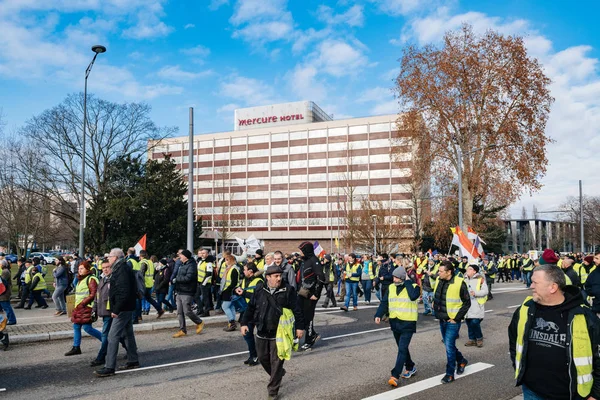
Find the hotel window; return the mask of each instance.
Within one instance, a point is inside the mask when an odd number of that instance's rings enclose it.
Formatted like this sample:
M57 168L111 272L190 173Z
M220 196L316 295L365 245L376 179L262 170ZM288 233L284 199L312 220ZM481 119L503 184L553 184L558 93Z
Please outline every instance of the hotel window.
M286 144L286 147L284 147L272 148L271 151L272 156L287 155L288 155L289 149Z
M219 139L215 140L215 147L229 146L230 144L230 139L228 138L224 139Z
M245 136L241 137L233 138L231 140L231 144L234 145L245 145L247 141L247 137Z
M390 123L384 123L380 124L371 124L369 129L371 133L372 132L389 132L390 130Z
M350 126L349 129L349 135L362 133L367 133L367 126L365 125L360 125L356 126Z
M240 151L232 152L231 154L231 158L234 159L246 158L247 154L246 150L242 150L244 151Z
M230 154L229 152L225 152L223 153L218 153L214 154L214 159L217 160L225 160L230 159Z
M290 132L290 140L293 140L306 139L308 135L307 131L298 131L296 132Z
M379 154L375 155L371 155L370 158L370 163L375 163L390 162L390 155L388 154Z
M286 141L287 143L288 139L288 133L286 132L284 133L279 133L271 135L271 141L273 142Z
M267 227L268 225L268 220L266 219L248 219L248 225L246 226L253 227Z
M249 158L254 157L268 157L269 155L269 149L260 149L258 150L254 150L248 151L248 156Z
M181 143L169 143L168 145L167 143L168 149L168 151L171 152L177 151L181 151L182 148Z
M329 136L339 136L346 135L347 133L347 128L345 127L341 127L339 128L330 128L328 131Z
M390 148L391 143L390 139L384 138L386 139L381 139L369 140L369 146L371 149L378 148Z
M271 220L272 226L282 227L284 226L288 226L289 224L289 220L286 218L283 218L279 219L273 219Z
M310 130L309 133L309 138L316 138L327 137L327 131L324 129L320 129L322 130Z
M293 218L289 220L289 225L292 226L305 226L306 224L306 218Z
M250 164L246 167L248 167L248 171L265 171L269 169L269 164L265 163L259 163L257 164Z
M286 190L280 190L278 191L272 191L270 192L271 198L288 198L288 191Z
M298 160L294 161L290 161L290 169L302 168L306 168L307 166L307 161L305 160Z
M325 158L320 158L318 159L309 159L309 167L323 167L327 166L327 159Z
M269 142L269 136L267 135L257 135L255 136L249 136L248 138L248 142L249 144L253 144Z
M288 204L278 204L276 205L272 205L271 208L271 212L287 212L288 210Z
M285 176L275 176L271 177L271 184L281 184L288 183L288 177L287 175ZM264 180L266 178L260 178Z
M327 144L314 144L310 145L310 143L308 147L308 151L309 153L326 152L327 150Z
M340 142L342 143L331 143L327 146L329 146L329 151L343 151L347 150L348 146L348 143L344 142Z
M290 154L306 154L307 152L307 146L303 145L305 146L294 146L289 148Z
M307 176L303 174L304 175L293 175L288 178L290 179L289 181L291 184L296 183L304 183L308 181Z
M247 169L247 165L245 164L241 165L235 165L231 166L231 172L235 173L236 172L245 172Z
M390 170L384 169L386 170L374 170L370 171L370 177L371 179L380 178L389 178L390 176Z

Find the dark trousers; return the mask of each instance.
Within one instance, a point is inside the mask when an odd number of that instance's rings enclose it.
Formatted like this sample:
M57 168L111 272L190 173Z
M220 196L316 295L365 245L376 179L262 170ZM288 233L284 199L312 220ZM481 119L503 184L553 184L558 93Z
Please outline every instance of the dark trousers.
M26 302L30 296L31 292L28 286L24 285L21 297L19 304L19 308L23 308Z
M47 304L46 302L43 298L42 296L43 290L33 290L35 291L31 291L32 297L30 297L28 305L30 308L35 298L37 305L41 307L46 306L47 308Z
M486 280L486 282L488 286L488 299L493 299L492 288L494 281L493 279L489 280Z
M398 350L395 367L391 370L391 375L399 379L405 367L407 371L411 371L415 365L411 358L409 350L409 346L414 332L406 332L408 331L399 332L393 331L394 337L398 347Z
M270 379L267 388L269 396L277 396L280 388L283 376L285 373L285 369L283 368L284 360L280 360L277 353L276 340L274 339L270 340L257 337L256 340L256 348L259 361L265 370L270 375Z
M298 296L298 300L303 314L304 320L304 327L295 327L298 329L302 329L306 331L306 338L305 343L312 343L317 334L314 328L313 321L317 304L317 300L311 300L302 296Z
M199 284L195 295L194 300L198 308L197 312L200 314L206 313L213 307L212 298L212 288L210 284L208 284L205 286Z
M167 293L156 293L157 301L158 304L162 306L163 304L165 305L172 310L176 310L176 306L168 301L167 298Z
M105 367L113 370L116 368L118 349L119 344L123 336L125 336L127 347L127 362L132 363L139 362L136 342L133 329L132 318L133 311L123 311L118 314L117 318L114 317L108 334L108 345L105 360L106 360Z
M248 347L249 353L249 357L254 359L258 357L257 353L255 337L253 332L254 330L254 324L250 323L248 323L248 333L245 335L243 337Z
M337 304L334 292L334 287L335 283L331 282L326 285L326 298L324 304L326 306L328 306L329 302L331 301L333 307L337 307Z

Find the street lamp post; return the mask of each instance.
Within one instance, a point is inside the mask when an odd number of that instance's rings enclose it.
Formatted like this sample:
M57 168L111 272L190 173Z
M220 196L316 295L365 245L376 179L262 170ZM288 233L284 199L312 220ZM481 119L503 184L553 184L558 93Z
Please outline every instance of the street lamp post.
M377 253L377 239L376 235L377 233L376 224L376 220L377 216L376 215L372 215L373 222L374 228L374 241L373 256L376 257Z
M82 152L82 161L81 184L80 222L79 241L79 256L84 258L84 239L85 217L85 180L86 158L86 136L87 114L87 85L88 77L98 54L106 52L106 47L99 45L95 45L90 49L95 53L92 60L86 69L85 74L84 96L83 117L83 129Z

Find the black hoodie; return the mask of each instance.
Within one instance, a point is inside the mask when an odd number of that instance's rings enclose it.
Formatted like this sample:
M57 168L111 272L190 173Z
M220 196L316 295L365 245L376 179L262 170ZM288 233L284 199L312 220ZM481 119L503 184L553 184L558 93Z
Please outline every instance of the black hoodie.
M318 298L320 297L325 279L322 266L319 260L314 253L314 248L312 243L308 242L305 242L299 247L303 254L301 269L301 278L302 286L309 289L311 296L313 295Z

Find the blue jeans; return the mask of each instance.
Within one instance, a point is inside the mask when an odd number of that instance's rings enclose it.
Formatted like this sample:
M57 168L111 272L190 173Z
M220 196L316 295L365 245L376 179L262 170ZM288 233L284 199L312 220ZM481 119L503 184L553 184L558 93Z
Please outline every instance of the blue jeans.
M470 340L482 340L483 336L481 328L481 323L482 319L466 319L466 323L468 328L468 336Z
M96 358L97 360L104 361L106 356L108 345L108 336L112 322L113 317L109 316L105 316L103 319L103 325L101 339L101 346L99 350L98 354Z
M433 300L433 292L423 291L423 298L424 310L424 314L433 314L433 310L432 306Z
M176 308L172 303L167 300L167 294L163 293L156 293L157 301L157 302L161 307L163 303L164 304L168 307L173 310L177 309Z
M530 288L532 281L531 282L532 275L532 271L524 271L523 274L524 274L524 278L527 288Z
M464 358L460 351L456 348L456 340L460 330L461 324L460 322L452 323L440 320L440 328L446 349L447 362L446 369L446 375L454 376L457 363L463 362Z
M16 321L16 316L10 303L10 301L2 301L1 303L0 301L0 306L6 313L7 320L7 324L16 324L17 320Z
M74 331L74 335L73 346L78 347L80 346L82 337L81 332L82 327L85 332L94 337L100 341L102 341L102 333L94 328L93 328L91 324L75 324L74 322L73 327Z
M362 280L361 282L364 292L365 301L370 303L371 299L372 280Z
M357 308L358 298L358 282L356 281L350 281L346 280L345 284L346 292L345 303L345 307L348 308L350 303L350 296L352 295L353 306Z
M536 393L529 389L526 385L522 384L521 387L522 387L523 395L523 400L548 400L543 397L540 396Z
M409 346L411 339L413 335L413 332L397 332L393 331L394 337L398 346L398 350L395 367L391 370L391 375L399 379L403 371L406 366L406 370L409 371L413 369L415 365L411 358L409 351Z
M254 324L250 323L248 323L248 333L245 335L243 337L248 346L249 354L250 358L254 358L253 359L258 357L256 347L253 331L254 331Z
M52 298L55 304L56 310L58 311L67 312L64 294L64 292L67 287L66 285L57 285L52 295Z
M174 284L171 284L169 287L168 293L166 299L169 303L174 304L175 304L174 299Z
M235 321L236 317L235 307L233 303L230 301L222 301L222 308L225 313L227 317L229 322L234 321Z

